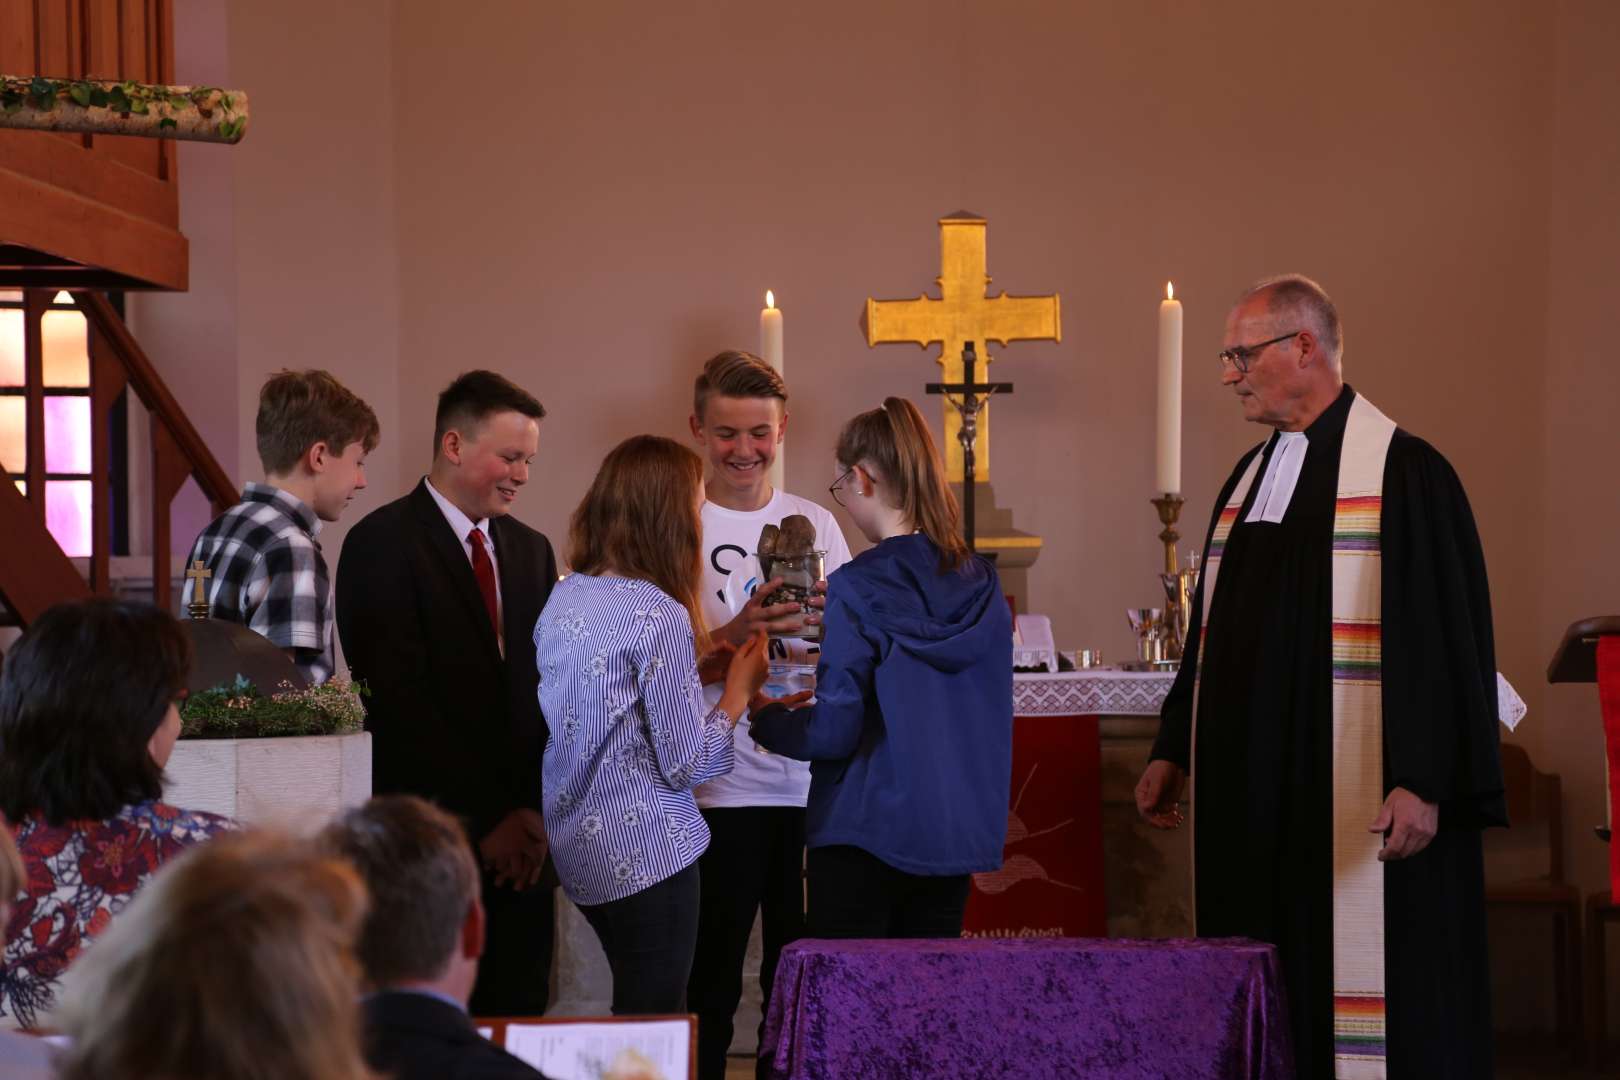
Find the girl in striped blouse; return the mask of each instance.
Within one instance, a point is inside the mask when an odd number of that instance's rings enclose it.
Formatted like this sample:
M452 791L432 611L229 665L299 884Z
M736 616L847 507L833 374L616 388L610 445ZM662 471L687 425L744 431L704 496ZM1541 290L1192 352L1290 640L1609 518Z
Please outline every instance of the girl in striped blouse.
M600 937L614 977L614 1014L681 1012L696 939L699 904L698 859L710 836L692 796L691 788L732 769L732 726L767 677L763 633L736 649L725 671L725 691L715 709L704 711L697 660L708 645L699 607L702 464L696 453L666 438L639 435L611 451L571 522L569 562L575 571L555 588L535 628L541 706L550 731L543 758L543 809L551 850L564 888Z

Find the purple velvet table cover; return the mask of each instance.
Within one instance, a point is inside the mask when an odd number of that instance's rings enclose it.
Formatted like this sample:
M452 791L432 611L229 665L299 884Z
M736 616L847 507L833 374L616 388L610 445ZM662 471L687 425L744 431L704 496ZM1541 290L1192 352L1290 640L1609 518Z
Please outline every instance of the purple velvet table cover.
M764 1031L763 1052L772 1077L811 1080L877 1077L1112 1078L1285 1078L1293 1075L1286 1002L1275 951L1270 945L1242 939L1146 940L1072 939L801 941L783 950Z

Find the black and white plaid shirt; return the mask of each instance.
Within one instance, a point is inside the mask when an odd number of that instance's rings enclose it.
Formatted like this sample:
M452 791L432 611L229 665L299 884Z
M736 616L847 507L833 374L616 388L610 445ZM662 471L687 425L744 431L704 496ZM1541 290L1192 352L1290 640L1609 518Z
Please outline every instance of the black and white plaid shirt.
M198 537L186 561L188 568L200 559L213 574L208 580L209 616L244 624L281 648L294 650L295 662L312 684L322 684L333 675L333 605L329 572L316 537L321 525L314 511L294 495L270 485L248 483L241 502L213 521ZM196 579L186 579L182 604L190 604Z

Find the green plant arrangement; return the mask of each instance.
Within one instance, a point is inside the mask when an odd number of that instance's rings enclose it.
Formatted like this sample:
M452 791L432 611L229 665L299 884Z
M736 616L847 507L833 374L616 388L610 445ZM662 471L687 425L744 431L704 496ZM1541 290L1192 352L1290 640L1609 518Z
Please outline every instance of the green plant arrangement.
M278 692L267 694L239 674L234 682L192 694L181 704L182 738L207 739L306 736L351 734L362 730L364 711L361 698L369 693L365 684L336 680L300 691L285 683Z
M248 105L246 93L205 86L173 86L112 80L56 79L38 76L0 76L0 127L169 138L234 144L242 138L248 124Z

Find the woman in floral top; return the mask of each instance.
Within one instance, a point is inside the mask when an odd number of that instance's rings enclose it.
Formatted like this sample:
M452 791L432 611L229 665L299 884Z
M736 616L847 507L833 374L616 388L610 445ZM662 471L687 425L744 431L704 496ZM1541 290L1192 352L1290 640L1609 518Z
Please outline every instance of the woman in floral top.
M725 692L715 709L704 712L697 658L707 643L699 607L702 463L695 453L668 439L641 435L611 451L571 522L569 562L576 571L555 588L535 628L541 704L550 732L544 753L542 805L553 857L566 893L580 908L602 942L614 976L614 1014L680 1012L696 941L699 895L697 860L710 839L690 789L731 769L734 721L764 682L767 668L763 634L737 649L725 671Z
M60 604L44 613L10 651L0 672L0 814L11 826L26 869L26 886L13 903L7 926L0 982L0 1026L35 1027L54 1004L60 976L162 864L188 846L232 826L224 817L178 809L161 802L163 771L181 729L177 703L183 696L189 658L188 644L173 617L154 608L104 600Z

